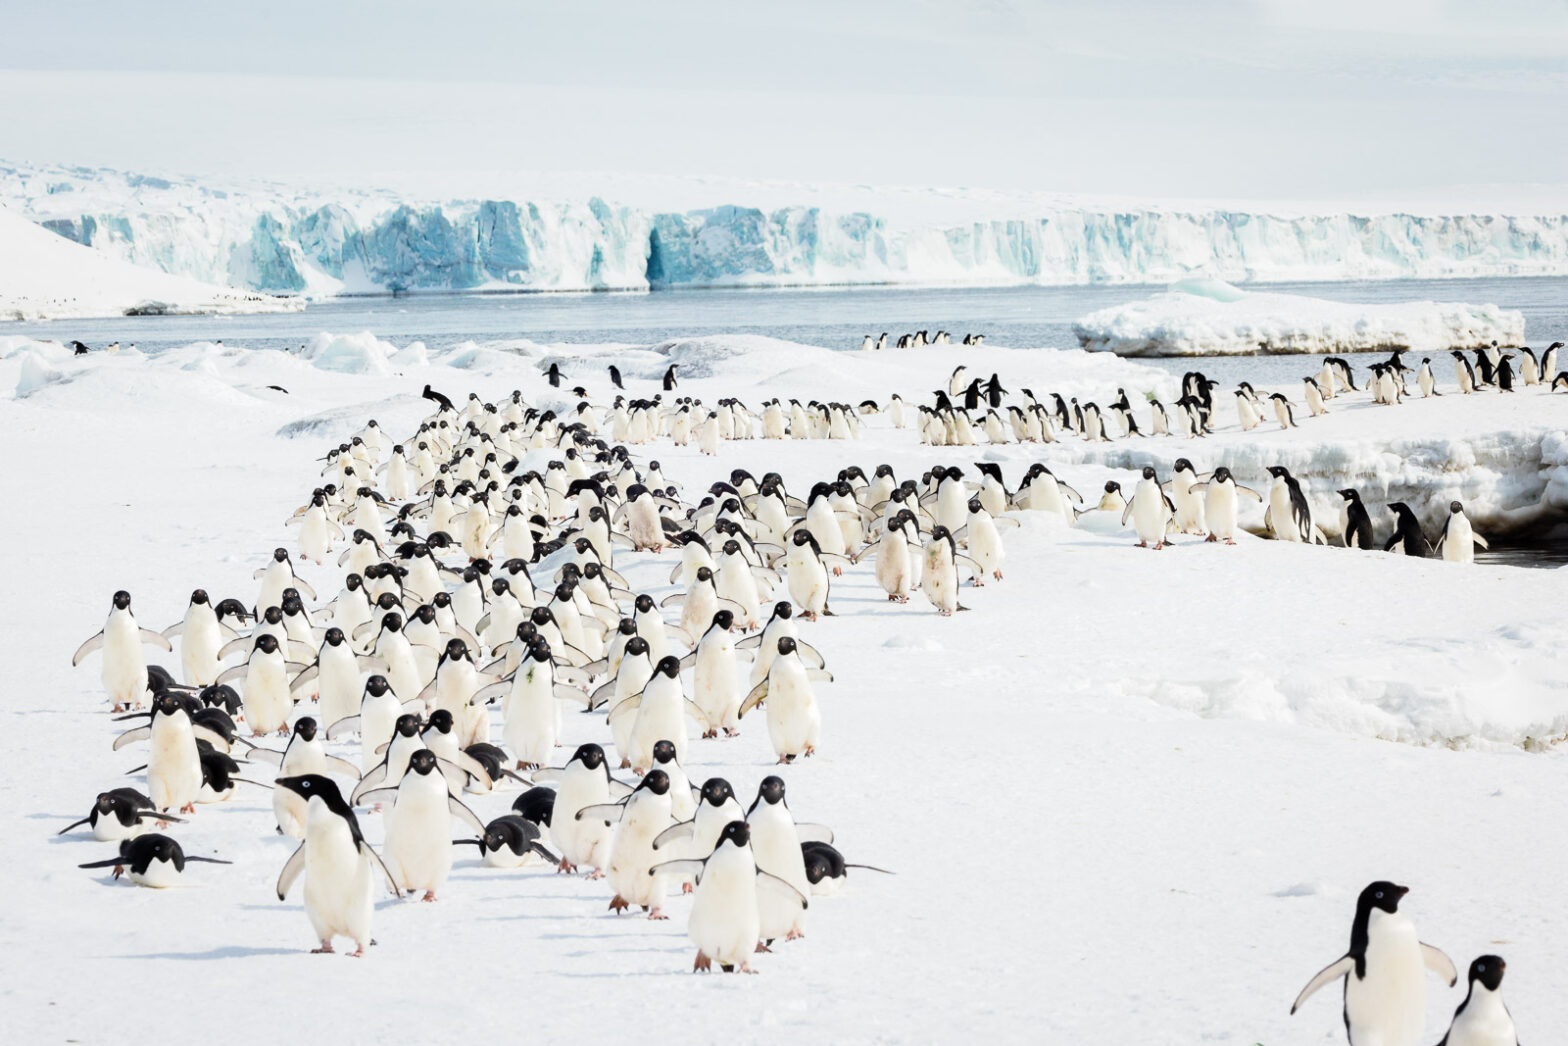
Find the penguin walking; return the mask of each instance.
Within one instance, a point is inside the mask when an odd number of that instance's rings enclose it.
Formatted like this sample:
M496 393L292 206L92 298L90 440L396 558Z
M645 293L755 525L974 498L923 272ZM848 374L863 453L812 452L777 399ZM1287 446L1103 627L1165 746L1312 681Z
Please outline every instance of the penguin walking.
M135 885L153 888L165 888L177 885L187 862L199 862L228 865L230 861L207 857L186 855L178 842L169 836L156 833L150 833L120 840L118 855L112 858L80 864L79 868L90 869L112 867L114 880L124 875Z
M816 538L809 529L803 527L793 533L785 560L786 583L791 599L804 620L816 620L819 615L832 615L827 603L830 587L830 570ZM832 562L836 571L841 571L844 563L849 562L845 557L834 555Z
M727 736L736 736L738 732L738 714L745 695L740 680L739 657L732 632L734 621L733 611L722 609L714 614L712 624L699 640L695 649L683 662L690 661L693 673L693 700L705 718L704 738L714 738L722 728ZM669 744L671 757L678 759L679 751L671 740L663 739L658 744Z
M662 389L667 392L676 390L677 384L676 371L679 365L672 363L667 370L662 379Z
M407 770L395 788L375 789L361 797L373 801L394 800L387 819L383 858L392 878L402 890L411 893L424 890L422 901L433 902L450 874L453 852L448 825L452 817L460 818L479 838L484 835L485 825L468 807L449 792L446 779L439 768L436 754L427 748L420 748L409 756Z
M222 670L219 652L228 640L235 638L233 630L220 622L207 592L199 588L192 592L184 619L164 630L162 634L165 639L181 638L181 666L186 681L191 685L203 687L213 684Z
M1445 561L1460 563L1474 563L1474 545L1484 549L1489 547L1484 538L1475 533L1461 503L1456 500L1450 503L1449 515L1445 521L1443 531L1437 543L1438 550Z
M832 842L832 833L823 826L797 823L786 802L786 785L782 778L771 774L760 783L756 798L746 812L746 821L750 829L753 853L758 868L788 883L800 897L809 896L812 888L806 872L802 843L809 841ZM777 937L793 940L804 936L805 908L792 897L776 890L758 889L761 946L763 950Z
M73 656L71 664L74 668L91 652L102 650L101 679L115 713L141 707L143 694L147 685L147 665L142 648L143 643L172 653L172 645L161 633L138 627L131 610L131 596L127 591L121 590L113 594L111 610L103 629L82 643Z
M649 874L664 872L696 876L697 881L687 934L698 949L693 972L707 972L715 961L727 972L752 973L749 961L760 940L761 925L758 901L759 890L767 890L779 896L781 902L807 908L809 900L786 881L757 867L751 845L751 832L745 821L735 820L724 826L716 848L704 859L682 859L653 866Z
M1373 529L1369 514L1361 500L1359 491L1352 487L1336 491L1345 502L1341 512L1341 534L1345 547L1372 551L1376 546Z
M289 791L306 804L305 832L301 843L285 864L275 887L279 901L285 900L294 883L303 875L305 910L319 944L313 954L331 954L334 936L347 936L357 944L353 957L361 957L370 943L374 892L377 879L385 881L394 897L400 893L395 879L363 837L355 814L331 778L311 774L277 779L275 787Z
M608 368L609 375L611 382L615 388L624 390L624 386L621 374L617 366L611 364Z
M958 611L968 609L958 603L959 584L958 563L959 559L953 539L947 527L938 525L932 527L920 559L920 586L923 593L941 616L947 617ZM965 562L973 563L965 557Z
M1239 528L1238 521L1239 497L1245 496L1262 503L1264 498L1259 492L1236 483L1228 467L1218 466L1208 481L1193 484L1191 488L1195 495L1201 490L1204 495L1204 515L1208 530L1206 541L1211 543L1223 540L1227 545L1235 545L1234 537Z
M1518 1046L1515 1025L1501 994L1501 985L1506 968L1505 960L1495 955L1482 955L1471 963L1468 973L1468 990L1465 998L1456 1010L1448 1031L1438 1046Z
M615 893L608 908L618 914L634 905L641 907L651 921L667 919L662 909L668 877L652 870L660 859L653 846L656 838L673 824L671 779L662 769L650 769L632 793L619 803L594 805L578 811L574 817L607 820L618 824L608 857L607 879Z
M1311 506L1298 482L1284 466L1270 466L1267 470L1274 480L1270 489L1264 521L1277 540L1307 543L1323 543L1322 533L1315 525Z
M1388 509L1396 515L1396 530L1385 544L1384 551L1392 551L1398 546L1404 555L1420 558L1424 558L1430 545L1423 532L1419 522L1414 513L1405 503L1397 502L1388 505Z
M1293 1015L1317 990L1338 979L1344 982L1343 1016L1350 1046L1415 1046L1423 1029L1425 1005L1425 971L1436 973L1453 987L1458 975L1450 959L1440 950L1419 940L1411 920L1398 907L1409 889L1383 880L1368 885L1359 895L1347 953L1314 975L1290 1008Z
M1423 357L1418 372L1418 385L1424 398L1428 398L1441 395L1436 388L1435 378L1432 371L1430 357Z
M997 525L1018 526L1018 520L1007 517L996 519L988 511L979 497L972 497L968 503L968 517L962 531L968 555L974 564L972 584L976 587L984 587L986 575L999 582L1003 577L1001 568L1005 557L1005 551Z
M1155 550L1163 549L1167 530L1175 515L1174 509L1158 481L1156 471L1152 466L1144 466L1142 476L1124 510L1121 521L1123 527L1131 517L1140 540L1136 547L1145 548L1152 542Z
M177 694L165 691L153 700L149 724L120 734L114 743L115 750L132 741L146 739L150 741L146 772L148 794L155 808L162 811L177 809L181 813L192 813L203 784L201 757L190 714Z
M590 879L603 878L611 842L611 824L602 818L577 819L577 813L587 807L609 803L613 789L624 795L626 789L611 778L605 753L598 744L586 743L579 746L571 759L555 778L557 788L550 825L552 838L561 855L560 872L575 872L580 865L591 868ZM536 781L544 778L547 774L535 774Z
M799 656L796 639L784 635L778 640L777 651L766 677L752 689L737 715L741 716L765 702L770 741L780 764L793 762L797 756L812 756L820 744L821 718L812 683L813 677L832 681L832 676L822 669L809 669Z

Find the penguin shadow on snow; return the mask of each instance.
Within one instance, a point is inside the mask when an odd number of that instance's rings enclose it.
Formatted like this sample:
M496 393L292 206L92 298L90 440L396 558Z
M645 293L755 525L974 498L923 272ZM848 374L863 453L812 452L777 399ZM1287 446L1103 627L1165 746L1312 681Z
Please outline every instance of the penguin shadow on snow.
M228 946L221 946L204 951L194 952L176 952L129 954L114 957L129 960L152 960L156 959L198 961L241 958L255 958L271 956L297 956L301 953L298 948L279 948ZM267 911L276 911L274 906Z

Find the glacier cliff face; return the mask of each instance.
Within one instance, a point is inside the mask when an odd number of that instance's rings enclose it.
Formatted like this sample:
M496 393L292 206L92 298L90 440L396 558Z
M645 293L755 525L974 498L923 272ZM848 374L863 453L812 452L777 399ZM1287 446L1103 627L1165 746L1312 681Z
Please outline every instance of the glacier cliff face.
M799 205L766 210L738 205L663 214L592 199L568 203L503 199L422 201L381 193L312 194L275 187L229 190L102 169L0 166L0 202L76 242L98 247L131 262L206 280L271 292L315 294L488 289L573 290L878 283L1017 284L1163 283L1194 275L1248 281L1568 275L1568 215L1267 214L1238 211L1056 209L1005 220L929 223Z

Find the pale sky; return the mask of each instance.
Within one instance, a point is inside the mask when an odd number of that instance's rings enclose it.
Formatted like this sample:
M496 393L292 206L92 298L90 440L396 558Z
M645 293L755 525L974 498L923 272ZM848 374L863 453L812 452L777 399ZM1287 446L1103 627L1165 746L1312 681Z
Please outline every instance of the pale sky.
M264 6L166 0L151 4L7 0L0 68L0 160L101 165L135 170L385 185L410 177L460 193L476 171L585 171L854 184L964 186L1107 195L1250 200L1430 196L1449 187L1568 183L1568 0L1174 0L1080 3L794 0L786 3L457 0L445 3L271 1Z

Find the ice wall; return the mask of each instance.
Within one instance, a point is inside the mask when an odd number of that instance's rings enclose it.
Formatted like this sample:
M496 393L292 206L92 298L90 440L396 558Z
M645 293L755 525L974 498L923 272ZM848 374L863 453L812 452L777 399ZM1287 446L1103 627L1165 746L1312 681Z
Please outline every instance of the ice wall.
M376 193L311 194L279 187L237 191L95 169L20 167L0 165L0 202L77 242L99 247L130 261L210 281L276 292L309 293L490 289L574 290L667 287L881 283L1019 284L1164 283L1196 274L1236 281L1429 278L1568 274L1568 215L1273 214L1223 210L1203 211L1058 209L1000 220L947 223L794 205L768 210L739 205L661 214L591 199L571 203L502 199L429 201Z

